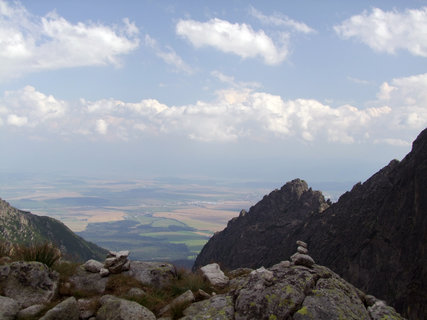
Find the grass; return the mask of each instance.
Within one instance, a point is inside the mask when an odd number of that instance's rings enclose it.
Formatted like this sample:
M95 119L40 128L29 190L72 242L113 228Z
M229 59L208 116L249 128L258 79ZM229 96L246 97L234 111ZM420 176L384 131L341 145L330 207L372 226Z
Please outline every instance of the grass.
M61 255L60 250L53 245L47 242L40 244L36 244L28 246L22 245L15 245L13 249L13 258L18 260L31 261L35 261L40 262L46 264L50 268L60 259Z

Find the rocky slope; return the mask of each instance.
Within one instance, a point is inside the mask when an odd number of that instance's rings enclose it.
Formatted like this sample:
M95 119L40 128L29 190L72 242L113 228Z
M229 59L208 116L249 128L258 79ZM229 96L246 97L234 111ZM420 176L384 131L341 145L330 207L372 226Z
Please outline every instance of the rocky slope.
M0 198L0 240L5 240L12 243L27 244L32 244L38 242L49 242L55 244L65 256L80 261L84 261L91 258L98 259L105 256L107 251L90 242L88 242L74 233L60 221L49 217L33 215L29 212L22 211L15 208L5 201Z
M299 242L298 252L291 257L292 262L283 261L269 268L232 270L226 277L216 264L207 265L201 269L210 286L208 293L195 287L173 298L165 305L157 306L165 301L158 301L150 311L146 303L150 295L149 290L155 289L157 293L170 291L177 283L178 275L173 265L166 263L127 261L127 252L111 253L104 263L93 261L89 261L77 269L75 274L66 279L39 262L12 262L0 263L0 319L56 319L69 320L88 319L92 320L135 319L145 320L200 319L235 320L258 319L273 320L281 319L292 320L315 319L321 320L342 319L364 320L403 319L395 310L373 296L367 295L350 284L329 269L316 264L308 254L306 243ZM124 282L131 283L136 287L118 288ZM100 273L105 268L116 275ZM112 266L122 265L119 269ZM122 279L119 283L113 279Z
M288 256L296 239L302 239L308 242L313 250L315 260L328 266L347 280L364 290L372 293L396 307L398 311L412 319L420 319L427 318L427 200L427 128L413 142L412 151L400 162L395 160L363 183L356 184L352 190L341 196L338 202L326 207L323 197L320 193L311 191L303 181L295 180L287 184L279 190L274 191L245 213L231 221L223 231L213 236L202 250L195 262L195 268L215 260L226 268L270 266Z

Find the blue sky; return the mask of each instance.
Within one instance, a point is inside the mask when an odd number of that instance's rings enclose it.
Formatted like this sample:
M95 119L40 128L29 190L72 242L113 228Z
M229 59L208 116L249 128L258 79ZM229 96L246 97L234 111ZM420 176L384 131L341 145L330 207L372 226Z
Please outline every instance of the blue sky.
M298 177L313 181L357 181L365 179L394 158L401 159L410 149L411 143L427 123L427 1L97 1L0 1L0 172L33 172L128 176L198 176L220 178L285 181Z

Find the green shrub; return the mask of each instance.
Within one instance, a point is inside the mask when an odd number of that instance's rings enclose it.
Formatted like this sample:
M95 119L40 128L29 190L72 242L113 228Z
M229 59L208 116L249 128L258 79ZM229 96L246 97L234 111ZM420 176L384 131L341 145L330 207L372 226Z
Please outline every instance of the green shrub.
M60 259L61 255L60 250L51 244L47 242L41 244L37 244L28 246L20 245L16 245L14 248L14 258L19 260L30 261L37 261L46 264L50 268Z

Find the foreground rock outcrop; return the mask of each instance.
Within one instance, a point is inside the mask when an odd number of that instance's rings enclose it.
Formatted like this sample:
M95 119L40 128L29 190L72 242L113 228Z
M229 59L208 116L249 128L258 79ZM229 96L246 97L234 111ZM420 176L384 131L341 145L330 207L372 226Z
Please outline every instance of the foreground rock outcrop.
M412 151L401 161L394 160L388 165L363 183L356 184L351 191L342 195L337 203L329 204L320 192L311 190L304 181L297 179L287 183L280 189L272 192L255 205L247 212L243 210L238 217L230 220L226 228L212 237L202 250L195 262L194 270L208 263L216 262L228 269L243 267L257 268L261 266L269 267L289 257L294 248L295 240L304 239L310 246L314 261L329 267L354 285L387 301L403 314L412 319L427 319L427 229L427 128L413 142Z
M205 278L210 284L208 293L201 289L193 286L193 291L189 289L179 295L170 297L169 302L158 300L153 304L147 303L150 299L147 289L159 297L171 290L180 290L175 286L180 283L176 272L172 278L170 267L164 263L129 261L129 270L123 270L120 275L114 273L104 278L98 273L84 269L89 265L101 265L91 262L79 267L69 281L64 283L64 275L60 276L39 262L15 262L1 266L2 270L14 270L19 266L20 272L2 272L0 303L0 319L87 320L119 320L138 319L142 320L207 319L245 320L250 319L286 319L291 320L314 319L327 320L334 319L399 320L404 318L384 302L362 292L327 268L316 264L309 254L306 243L299 241L297 251L292 257L290 261L286 260L267 268L262 267L254 270L249 268L233 270L226 276L216 263L204 267L199 279ZM95 290L91 289L95 284L94 276L99 277L97 281L113 280ZM122 282L130 283L137 286L123 291ZM14 283L17 287L15 291L10 291L4 283ZM75 276L87 286L76 287ZM56 291L57 285L74 289L67 293L63 288ZM36 300L33 293L36 288L41 293ZM134 262L137 266L138 273L131 273ZM110 294L118 290L118 296ZM163 303L162 308L157 308L159 303ZM200 282L205 288L208 283ZM196 279L191 275L190 282ZM48 292L50 299L45 299ZM79 298L82 294L86 298Z

